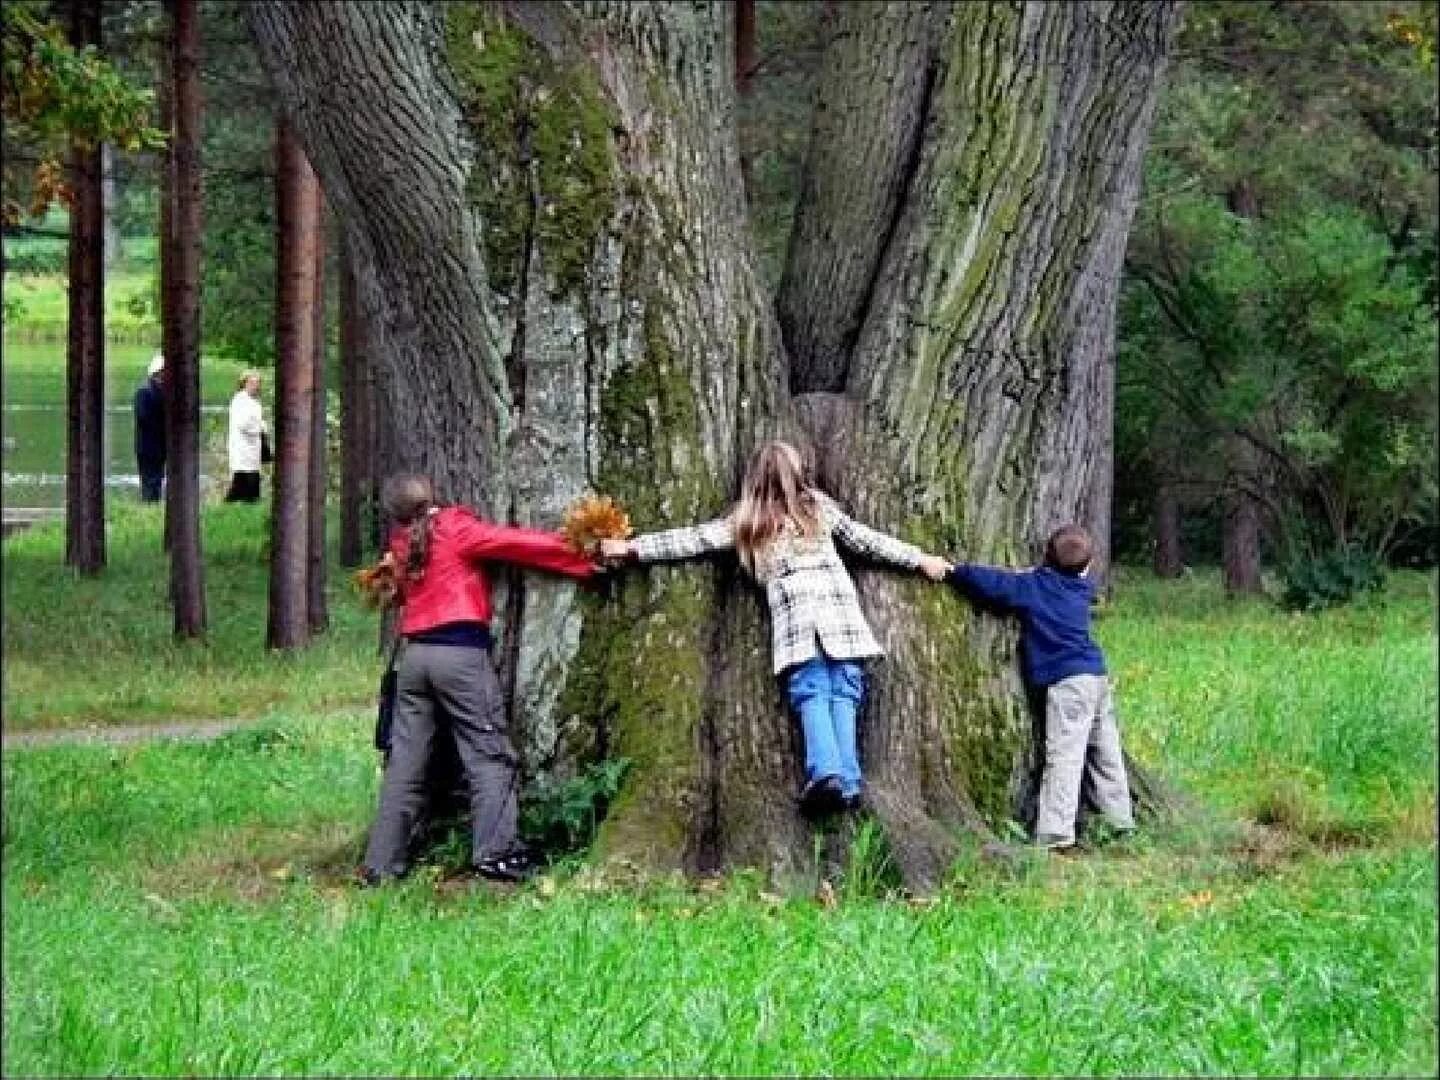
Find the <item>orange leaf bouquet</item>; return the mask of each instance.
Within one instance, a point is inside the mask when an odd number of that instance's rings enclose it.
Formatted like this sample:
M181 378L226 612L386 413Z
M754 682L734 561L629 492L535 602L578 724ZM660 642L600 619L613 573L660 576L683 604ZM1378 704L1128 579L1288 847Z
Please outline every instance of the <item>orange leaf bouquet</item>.
M565 512L561 530L572 550L583 555L594 556L602 539L628 539L633 533L628 515L610 496L586 495L576 500Z
M368 607L382 609L390 606L394 601L398 591L394 557L388 554L372 566L360 569L353 576L352 580L361 594L363 600Z

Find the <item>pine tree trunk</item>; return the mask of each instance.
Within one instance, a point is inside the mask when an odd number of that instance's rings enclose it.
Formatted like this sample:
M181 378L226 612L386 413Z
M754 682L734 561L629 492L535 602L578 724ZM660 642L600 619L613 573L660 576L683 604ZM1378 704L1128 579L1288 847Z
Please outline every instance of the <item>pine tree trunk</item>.
M287 118L281 117L276 125L277 273L275 431L267 646L274 649L301 648L309 642L309 488L315 359L314 314L320 185Z
M159 310L162 356L168 359L177 351L176 305L173 299L175 196L174 153L174 60L173 21L167 12L158 55L156 95L159 129L166 135L167 143L158 155L158 278L160 301ZM171 548L173 527L171 503L168 496L164 499L163 550L168 554ZM167 492L174 482L174 461L170 451L167 404L167 427L164 487Z
M171 156L173 191L170 252L173 262L166 279L172 342L167 343L165 387L168 486L165 492L170 554L170 586L175 636L182 638L204 637L207 624L204 572L200 525L200 268L202 229L202 184L200 154L202 112L199 61L200 38L198 0L171 0L174 138Z
M104 340L104 217L102 179L102 147L74 144L71 153L71 184L75 198L71 209L68 251L67 400L66 540L65 563L85 575L97 575L106 565L106 536L104 492L105 453ZM70 39L77 49L101 43L99 0L70 0Z
M323 633L328 627L326 539L327 465L327 422L325 381L326 349L325 261L326 253L325 203L322 189L317 194L317 211L312 330L313 352L311 419L308 472L307 547L307 620L310 634Z
M824 78L850 77L843 117L819 120L776 324L751 256L734 126L734 20L723 4L288 4L267 0L247 10L281 100L306 103L296 126L357 246L357 289L372 322L382 396L393 409L399 463L434 475L440 492L502 520L548 525L587 486L618 496L642 530L706 519L730 505L749 449L774 433L805 439L816 449L823 482L862 519L944 552L1005 561L1033 555L1050 526L1082 516L1102 446L1116 281L1174 5L847 5L838 16L856 27ZM563 774L598 756L628 757L633 769L602 830L601 855L653 867L761 866L779 879L812 870L813 834L795 812L800 740L772 679L763 602L730 559L635 572L605 591L578 596L570 584L529 575L508 591L496 623L514 675L513 715L529 770ZM948 867L958 827L984 835L1020 803L1034 763L1009 626L970 613L952 593L858 566L867 609L888 651L866 710L862 750L877 815L911 887L931 887Z
M364 317L357 304L351 254L353 249L342 228L340 259L340 331L341 491L339 556L342 566L353 568L361 564L366 547L373 541L373 477L376 453L368 353L364 340Z
M1153 568L1156 576L1165 579L1173 579L1181 576L1184 567L1181 540L1181 509L1177 491L1173 485L1162 483L1156 487L1154 495L1154 541Z

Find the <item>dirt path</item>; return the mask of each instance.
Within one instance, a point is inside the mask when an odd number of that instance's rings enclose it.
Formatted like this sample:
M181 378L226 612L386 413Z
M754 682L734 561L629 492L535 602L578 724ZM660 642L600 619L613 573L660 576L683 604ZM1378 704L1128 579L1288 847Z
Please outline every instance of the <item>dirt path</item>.
M0 736L0 747L7 751L62 745L117 745L154 740L207 741L240 729L261 724L271 718L257 717L100 727L94 725L78 728L8 732ZM321 719L353 717L364 707L357 707L324 714Z

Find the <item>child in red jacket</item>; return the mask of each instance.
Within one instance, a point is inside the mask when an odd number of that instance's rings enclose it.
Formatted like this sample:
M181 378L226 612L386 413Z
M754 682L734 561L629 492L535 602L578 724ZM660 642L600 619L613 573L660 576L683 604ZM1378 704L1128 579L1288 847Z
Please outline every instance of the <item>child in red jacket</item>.
M390 518L399 523L388 546L403 611L399 632L406 643L397 674L397 696L390 757L384 778L377 817L369 838L362 874L367 884L405 873L408 840L425 800L426 768L439 724L449 724L470 789L473 865L481 877L514 881L524 869L514 853L517 817L517 756L508 734L504 698L489 654L491 602L485 563L508 562L585 578L597 569L591 561L573 552L558 533L504 526L483 521L466 507L436 507L428 478L402 474L387 480L383 500Z

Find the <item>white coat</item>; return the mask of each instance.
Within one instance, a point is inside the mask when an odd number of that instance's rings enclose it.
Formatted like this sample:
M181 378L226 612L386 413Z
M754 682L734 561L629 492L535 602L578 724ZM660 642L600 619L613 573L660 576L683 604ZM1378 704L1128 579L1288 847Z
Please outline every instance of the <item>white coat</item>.
M262 407L259 400L242 389L236 392L230 403L228 433L228 451L229 465L231 473L248 472L259 472L261 468L261 436L265 429Z

